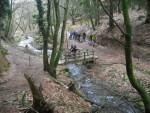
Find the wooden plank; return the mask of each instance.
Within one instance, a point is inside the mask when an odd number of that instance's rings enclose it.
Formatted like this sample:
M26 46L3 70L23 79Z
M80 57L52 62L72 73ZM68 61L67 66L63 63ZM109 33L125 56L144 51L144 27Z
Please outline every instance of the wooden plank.
M80 61L84 60L82 61L90 60L91 59L95 61L98 57L94 55L96 54L94 52L92 49L91 51L87 49L86 51L84 50L80 50L75 53L69 52L71 51L66 51L64 54L64 59L62 58L59 62L59 64L62 64L67 63L65 64L72 62Z

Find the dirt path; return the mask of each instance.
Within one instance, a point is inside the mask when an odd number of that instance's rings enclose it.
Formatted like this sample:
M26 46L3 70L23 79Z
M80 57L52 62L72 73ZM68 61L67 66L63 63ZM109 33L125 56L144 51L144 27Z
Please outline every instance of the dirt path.
M13 101L17 100L17 95L22 93L22 91L27 90L28 86L26 81L24 77L24 73L30 73L32 74L34 78L39 78L39 79L36 80L41 80L40 78L42 78L41 76L45 75L44 74L40 72L44 72L42 70L42 61L39 57L31 55L20 50L19 48L10 46L8 45L3 46L8 50L8 55L7 57L10 63L10 68L8 72L5 72L2 78L0 78L0 113L8 113L11 111L4 111L7 110L13 109L11 113L15 112L14 106L11 105ZM29 67L29 57L30 55L31 64ZM7 109L4 108L7 107Z
M43 71L42 61L42 57L35 56L25 52L21 49L17 47L13 46L6 45L4 46L8 51L8 55L7 57L10 63L10 67L9 71L4 73L3 77L0 78L0 113L22 113L18 108L20 105L18 103L20 97L17 96L22 96L23 92L25 91L30 95L29 98L32 98L29 89L29 87L24 77L24 73L26 73L32 76L36 82L37 83L42 83L43 89L43 93L47 99L48 102L52 102L56 104L57 106L55 109L57 113L79 113L89 111L90 105L89 103L80 98L76 95L74 93L70 92L63 87L48 78L48 73L44 72ZM29 57L30 56L31 64L29 67Z

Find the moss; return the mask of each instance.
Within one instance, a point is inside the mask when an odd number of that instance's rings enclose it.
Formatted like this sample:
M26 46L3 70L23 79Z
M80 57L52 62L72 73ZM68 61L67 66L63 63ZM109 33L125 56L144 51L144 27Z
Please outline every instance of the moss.
M67 77L70 77L70 73L71 74L68 68L64 68L63 73L64 71L64 75Z
M9 67L9 63L7 59L6 58L7 53L8 54L7 50L6 50L2 48L0 48L0 76L3 71L7 71Z
M137 102L135 104L135 108L137 108L140 112L144 111L144 105L142 101Z
M69 72L69 70L70 69L66 68L65 67L64 72Z
M8 51L6 49L0 48L0 53L2 56L6 56L8 53Z

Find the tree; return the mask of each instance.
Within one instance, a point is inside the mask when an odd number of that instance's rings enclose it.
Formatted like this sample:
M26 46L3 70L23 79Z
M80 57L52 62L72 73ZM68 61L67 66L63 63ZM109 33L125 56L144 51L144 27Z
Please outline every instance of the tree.
M114 26L113 19L112 21L113 17L113 9L114 11L113 6L113 0L109 0L109 6L110 4L109 9L110 14L109 21L109 26L111 30Z
M132 30L129 16L128 9L128 0L122 0L122 8L124 19L125 26L126 30L125 39L126 40L125 47L125 52L126 64L126 68L128 77L131 84L137 91L141 97L143 101L145 108L145 113L150 113L150 96L138 79L135 78L133 70L132 57Z
M6 38L9 38L9 34L11 25L12 17L12 8L13 2L12 4L13 0L10 0L10 9L8 14L8 18L7 21L5 34Z
M56 20L55 29L53 36L53 46L50 62L50 68L49 72L52 76L56 78L56 71L59 61L60 58L63 50L64 40L64 36L66 27L66 23L68 11L68 8L69 0L66 0L65 7L63 7L64 9L64 14L62 26L61 30L60 43L59 48L57 51L58 39L58 35L60 27L60 12L59 5L59 1L54 0L54 4L56 16Z
M49 23L50 21L49 20L49 16L47 16L47 21L48 19L47 24L48 22L47 27L44 23L44 11L43 4L41 0L36 0L38 12L39 13L38 17L39 15L38 19L38 23L41 34L42 32L43 40L43 67L44 71L48 71L49 66L48 63L48 57L47 53L48 45L49 31L49 25L50 27ZM49 15L50 12L47 11L47 15ZM49 8L49 4L47 4L48 10Z
M72 2L71 0L69 7L69 11L68 12L70 16L72 21L72 25L75 25L75 19L79 14L80 9L80 5L78 0L73 0Z
M64 35L66 26L66 22L67 18L68 8L69 0L66 0L65 6L63 6L64 12L63 22L61 30L60 41L59 49L58 46L59 34L61 21L60 8L60 0L47 0L47 4L46 17L46 23L44 20L44 11L43 4L41 0L36 0L38 10L39 14L38 25L43 37L43 58L44 70L48 72L49 72L50 75L56 78L56 70L61 54L63 50L64 39ZM48 57L47 53L48 45L48 38L51 38L53 40L53 44L52 51L50 59L50 63L48 63Z
M0 43L2 39L5 40L6 40L5 34L6 28L6 21L10 12L10 7L9 0L1 0L0 3Z
M120 6L121 0L118 0L117 7L118 14L119 13L121 13L121 9Z
M124 19L125 29L126 27L126 31L125 33L122 29L117 23L113 18L113 20L116 25L121 32L125 37L125 51L126 67L127 75L130 82L133 87L134 87L141 97L144 104L145 109L145 113L150 113L150 97L149 93L148 93L143 85L135 76L133 70L134 72L133 68L132 57L132 28L129 16L128 7L128 5L129 1L127 0L122 0L122 10ZM100 3L106 14L110 17L111 17L110 15L104 7L101 0L99 0Z
M147 8L145 9L147 9L147 13L145 23L148 23L149 25L150 21L150 0L146 0L147 2L146 1L147 6L146 4Z
M93 30L96 30L95 26L96 27L98 24L99 26L99 17L100 19L99 7L97 3L99 1L95 0L81 0L80 3L80 4L82 7L83 12L82 12L84 16L90 20L91 24Z

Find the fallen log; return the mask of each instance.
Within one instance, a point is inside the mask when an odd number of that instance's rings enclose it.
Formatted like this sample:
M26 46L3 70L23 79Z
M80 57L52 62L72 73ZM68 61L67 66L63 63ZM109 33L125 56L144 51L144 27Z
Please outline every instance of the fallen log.
M52 104L50 104L46 102L42 93L41 86L42 88L41 84L40 86L35 85L35 83L33 79L31 78L33 77L31 77L26 74L24 74L25 77L29 85L32 95L33 99L33 103L31 108L24 112L25 113L54 113L54 107L56 107Z

